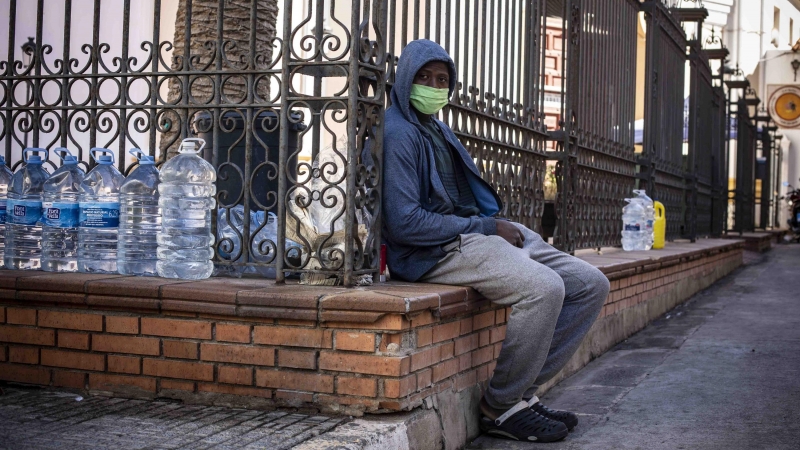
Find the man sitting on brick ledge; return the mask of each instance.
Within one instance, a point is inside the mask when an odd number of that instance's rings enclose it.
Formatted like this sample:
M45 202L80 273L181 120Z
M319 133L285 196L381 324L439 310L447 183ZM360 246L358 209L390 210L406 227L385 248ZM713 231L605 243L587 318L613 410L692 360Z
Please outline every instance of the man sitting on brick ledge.
M507 332L495 370L481 403L481 425L484 432L527 441L552 441L561 439L578 423L576 414L545 408L534 394L539 386L557 374L576 350L598 315L609 291L608 279L596 268L547 244L538 234L519 224L493 217L503 209L502 201L490 185L482 179L474 162L450 128L434 117L447 103L457 84L455 65L445 50L433 41L416 40L406 47L397 65L396 80L391 94L392 106L385 112L384 235L388 251L388 263L394 277L414 281L470 286L494 303L512 307L507 326Z

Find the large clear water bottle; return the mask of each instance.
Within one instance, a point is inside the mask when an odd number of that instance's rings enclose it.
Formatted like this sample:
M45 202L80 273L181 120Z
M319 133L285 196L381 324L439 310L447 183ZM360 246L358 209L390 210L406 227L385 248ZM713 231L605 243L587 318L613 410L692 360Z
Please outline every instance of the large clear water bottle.
M644 231L646 231L647 238L646 243L646 250L650 250L652 248L654 240L654 232L655 212L653 199L646 195L646 190L633 190L633 192L636 196L633 200L639 201L645 210L645 214Z
M161 227L161 212L158 204L159 198L158 188L159 182L159 173L154 163L154 158L144 154L140 149L133 149L129 152L137 157L139 165L134 171L130 173L125 182L120 188L120 215L117 263L117 268L120 274L145 276L157 276L157 235Z
M216 203L214 198L216 174L214 167L197 155L205 145L205 141L201 139L184 139L179 148L180 154L166 162L161 168L159 189L160 197L159 203L162 213L162 228L158 235L158 259L157 268L159 276L170 278L190 279L194 280L207 278L212 274L214 267L212 262L214 237L211 233L211 213Z
M86 273L117 273L117 247L120 205L119 200L119 189L126 178L114 167L114 154L110 150L102 148L92 148L90 153L98 165L86 174L82 183L79 198L78 271Z
M40 221L42 214L42 191L44 183L49 175L41 165L48 159L48 150L40 148L28 148L23 151L23 161L25 165L14 174L8 194L7 207L6 239L4 253L5 267L9 269L40 269L42 250L42 230ZM31 153L43 153L44 158L36 154Z
M632 199L625 199L628 204L623 209L622 222L623 220L622 242L623 250L628 251L638 251L646 249L647 241L647 233L644 228L646 219L645 210L641 203Z
M77 258L78 244L78 227L79 211L78 196L85 173L78 163L78 159L66 148L58 148L53 150L62 160L62 167L55 171L44 184L42 197L43 203L42 223L43 227L42 252L42 267L43 271L60 272L74 272L78 270Z
M4 157L0 154L0 256L4 252L5 230L7 206L7 197L8 191L13 175L10 169L6 166ZM4 258L0 258L0 268L4 266Z

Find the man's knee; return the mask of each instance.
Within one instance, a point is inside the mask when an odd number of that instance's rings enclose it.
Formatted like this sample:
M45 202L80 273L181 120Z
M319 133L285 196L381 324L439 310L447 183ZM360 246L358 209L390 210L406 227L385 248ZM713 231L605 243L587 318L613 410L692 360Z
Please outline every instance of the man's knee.
M591 265L581 277L586 286L588 291L592 293L594 298L596 298L601 304L605 302L610 290L610 284L608 278L598 269L592 266Z
M542 303L546 303L550 307L559 310L563 304L565 296L565 287L563 279L554 271L550 270L539 273L534 276L530 276L526 279L525 287L527 291L526 298Z

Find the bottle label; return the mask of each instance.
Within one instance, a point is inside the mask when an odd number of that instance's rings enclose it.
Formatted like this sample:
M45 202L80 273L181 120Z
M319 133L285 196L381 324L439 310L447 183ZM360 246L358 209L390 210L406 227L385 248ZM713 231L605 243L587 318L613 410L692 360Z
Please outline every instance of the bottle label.
M11 224L26 225L36 225L42 217L42 203L34 200L8 199L6 207L7 216L6 218Z
M645 230L648 231L652 231L653 229L653 225L654 221L652 220L647 220L645 223Z
M7 201L6 199L0 199L0 224L5 224L6 222Z
M641 228L639 223L629 223L624 225L624 230L627 231L640 231L640 227Z
M74 228L78 226L79 220L79 205L75 202L43 202L43 212L42 221L45 226L61 228Z
M91 228L117 228L119 225L120 202L79 202L79 226Z

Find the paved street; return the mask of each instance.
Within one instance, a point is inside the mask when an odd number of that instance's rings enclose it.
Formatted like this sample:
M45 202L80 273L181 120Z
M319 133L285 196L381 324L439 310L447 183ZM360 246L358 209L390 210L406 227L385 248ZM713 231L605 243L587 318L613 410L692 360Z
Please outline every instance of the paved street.
M759 260L751 254L745 260L751 264L726 278L596 360L579 373L557 386L544 397L545 403L553 407L570 409L581 414L581 423L567 439L556 444L530 444L480 437L468 449L511 450L541 448L550 450L583 449L800 449L800 245L780 245Z
M0 398L0 448L9 450L36 449L213 449L288 449L339 424L346 419L287 413L185 405L169 402L132 400L97 397L82 399L76 395L37 389L7 388Z

